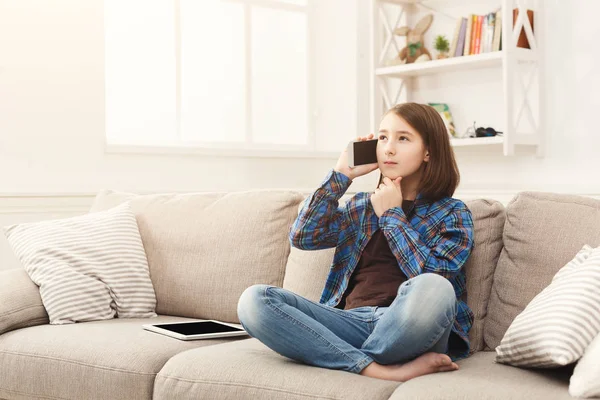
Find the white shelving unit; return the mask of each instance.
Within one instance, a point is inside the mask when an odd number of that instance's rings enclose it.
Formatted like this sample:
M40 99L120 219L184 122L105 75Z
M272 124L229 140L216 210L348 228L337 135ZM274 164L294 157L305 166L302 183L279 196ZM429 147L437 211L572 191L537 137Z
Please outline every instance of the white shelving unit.
M497 146L502 148L504 155L515 155L515 146L534 146L537 157L543 157L545 130L544 124L543 61L541 41L535 39L543 36L543 0L501 0L502 16L502 50L500 51L402 65L384 66L389 48L393 45L399 50L393 35L394 29L402 25L399 23L418 7L420 3L427 4L428 0L371 0L371 44L372 48L371 77L371 126L376 128L380 118L385 110L402 101L411 101L410 81L415 78L431 75L441 75L458 71L467 71L474 74L481 68L496 68L501 70L502 92L493 95L502 97L503 108L502 113L502 136L479 138L455 138L450 140L453 146ZM530 45L530 49L516 47L518 35L524 29ZM400 8L395 24L390 23L386 10L391 6ZM533 9L534 17L535 38L526 15L526 9ZM396 81L397 91L392 101L390 81ZM513 8L519 8L519 14L513 28ZM480 107L486 107L485 99L481 99ZM462 110L464 114L468 114L469 110ZM453 103L460 105L460 99Z

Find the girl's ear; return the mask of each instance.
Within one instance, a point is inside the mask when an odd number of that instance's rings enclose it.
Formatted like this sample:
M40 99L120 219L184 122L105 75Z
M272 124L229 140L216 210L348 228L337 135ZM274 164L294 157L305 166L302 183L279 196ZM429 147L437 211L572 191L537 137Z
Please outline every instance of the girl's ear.
M429 155L429 151L426 151L425 155L424 162L428 162L430 158Z

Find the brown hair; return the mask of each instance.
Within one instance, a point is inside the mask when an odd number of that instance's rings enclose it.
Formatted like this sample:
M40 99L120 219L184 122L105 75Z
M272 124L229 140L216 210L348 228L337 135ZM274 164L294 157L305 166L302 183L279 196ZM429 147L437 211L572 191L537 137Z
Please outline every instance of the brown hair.
M439 113L432 106L410 102L397 105L388 110L384 115L393 112L404 120L417 131L429 153L429 161L425 163L420 182L417 191L425 198L431 201L435 201L445 197L452 197L460 181L460 174L455 159L453 150L451 146L447 129ZM383 181L383 175L380 175L378 186Z

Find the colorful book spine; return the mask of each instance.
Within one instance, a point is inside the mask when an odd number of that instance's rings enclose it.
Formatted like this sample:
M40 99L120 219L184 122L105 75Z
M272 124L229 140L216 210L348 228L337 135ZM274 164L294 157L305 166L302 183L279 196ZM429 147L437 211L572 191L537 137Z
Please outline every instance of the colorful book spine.
M458 38L460 31L461 23L462 19L458 19L456 23L449 53L449 57L453 57L456 52L456 50L458 43Z
M497 11L495 17L494 36L493 38L492 51L499 51L500 49L500 43L502 28L502 13L501 11Z
M461 23L458 40L457 46L454 55L455 57L462 56L464 51L467 26L467 18L461 18Z
M487 40L487 26L488 24L487 15L483 15L485 16L482 16L482 22L480 38L480 44L479 53L484 53L485 51L485 44Z
M486 52L490 52L492 51L495 22L495 13L493 12L488 14L488 29L486 35Z
M471 55L476 54L476 47L477 27L477 15L473 15L473 20L471 37L470 52Z
M476 19L476 27L475 31L476 31L475 37L473 45L472 45L474 49L473 54L480 54L481 36L481 31L483 19L482 16L478 15L475 19Z
M473 16L471 13L467 18L467 27L465 39L465 45L463 51L463 55L470 55L471 53L472 32L473 30L472 28L473 24Z

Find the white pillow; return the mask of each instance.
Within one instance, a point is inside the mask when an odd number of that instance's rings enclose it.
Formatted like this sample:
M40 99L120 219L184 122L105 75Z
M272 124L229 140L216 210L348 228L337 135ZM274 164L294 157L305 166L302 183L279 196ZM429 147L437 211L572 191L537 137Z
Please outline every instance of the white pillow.
M570 396L587 398L596 397L600 397L600 333L586 349L582 357L577 364L570 379L569 392Z
M529 303L527 307L513 321L496 350L496 362L525 367L557 367L566 365L576 361L583 355L585 349L600 331L600 251L600 247L594 249L585 244L574 258L556 273L551 283Z
M142 318L155 317L156 297L149 274L148 264L135 217L128 202L108 210L65 219L26 223L5 227L5 234L16 255L34 283L39 286L42 301L48 313L51 324L64 324L77 322L110 319L116 316L123 318Z

